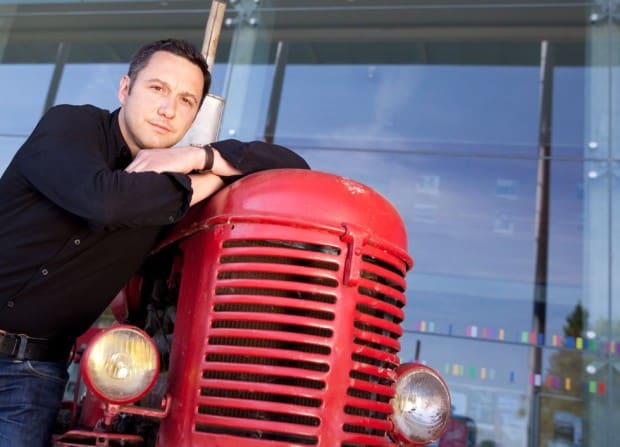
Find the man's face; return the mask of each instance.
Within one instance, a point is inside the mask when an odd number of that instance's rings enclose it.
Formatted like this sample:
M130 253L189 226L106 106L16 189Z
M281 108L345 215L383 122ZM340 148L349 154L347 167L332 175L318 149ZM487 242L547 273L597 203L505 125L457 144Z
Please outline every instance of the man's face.
M141 149L170 147L179 142L191 125L197 114L204 84L204 78L200 68L184 58L165 51L158 51L152 55L148 63L137 75L132 82L127 75L121 79L118 96L122 106L119 117L119 121L122 134L134 155Z

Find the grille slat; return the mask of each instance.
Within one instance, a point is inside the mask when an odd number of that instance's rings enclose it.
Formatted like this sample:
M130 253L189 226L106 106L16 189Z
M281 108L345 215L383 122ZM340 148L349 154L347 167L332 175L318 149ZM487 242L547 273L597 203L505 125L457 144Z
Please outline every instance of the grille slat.
M211 379L204 381L205 386L200 389L200 396L213 396L224 397L229 396L236 399L240 398L236 393L246 393L256 395L250 399L257 400L270 400L276 402L295 402L299 405L318 407L322 403L319 398L321 390L325 388L325 382L309 380L307 377L302 379L280 376L273 374L239 374L213 374ZM230 380L235 377L240 380Z
M356 387L350 387L347 392L347 395L353 397L360 399L365 399L369 401L376 401L384 403L389 403L393 393L390 388L384 387L380 388L374 384L366 384L367 389L363 389L364 387L362 383L358 383Z
M357 306L356 307L358 311L372 315L400 324L404 318L404 312L402 308L393 304L387 303L385 299L378 298L373 295L369 295L365 293L360 293L358 296Z
M386 336L396 340L402 335L402 330L400 326L386 321L382 319L372 317L359 313L357 313L355 317L354 327L362 331Z
M363 296L364 295L373 299L378 302L381 301L394 308L394 312L397 313L400 308L404 307L405 303L404 296L401 294L389 293L385 293L387 289L383 286L367 281L362 280L360 283L361 284L358 290L359 294ZM387 290L389 292L394 292L390 290Z
M211 348L208 351L205 358L210 368L216 368L225 370L229 367L233 371L238 371L241 367L236 365L243 365L243 371L252 371L253 365L256 365L256 371L264 371L265 366L269 367L270 371L278 369L281 374L297 374L300 372L288 369L302 369L308 371L326 372L329 371L329 364L325 362L325 357L303 355L302 358L295 358L282 352L276 352L270 351L264 356L260 356L261 352L256 352L249 356L246 350L234 350L222 349L220 350ZM311 372L305 372L306 376L310 376Z
M269 439L264 436L265 433L271 433L273 437L279 435L297 436L301 438L314 439L318 434L318 426L306 424L297 424L289 422L285 422L257 413L251 414L240 412L236 413L233 409L207 407L198 412L195 418L196 422L195 426L197 431L206 431L206 426L217 427L228 427L237 433L242 432L246 432L248 437L260 439Z
M231 248L265 247L272 249L287 249L298 250L305 253L309 252L330 254L331 255L338 256L341 251L339 247L306 242L274 239L230 239L225 241L222 245L224 249Z
M359 363L354 366L349 373L350 377L355 379L364 380L374 383L386 385L393 383L393 379L390 379L390 375L386 374L384 369L369 364L363 363Z
M241 428L236 426L234 427L219 426L214 424L196 424L195 428L197 432L227 435L249 439L260 439L269 442L284 443L296 445L316 445L318 441L317 436L305 436L298 434L283 432L278 432L271 430L262 430ZM271 423L267 426L272 429Z
M236 347L234 346L256 349L271 349L312 354L325 355L329 355L331 351L330 344L317 337L313 337L301 334L287 333L287 337L282 337L281 333L270 331L261 331L260 337L255 335L251 337L241 331L233 329L214 329L208 341L209 345ZM312 343L313 339L317 343Z
M215 298L223 296L227 298L233 296L238 302L240 299L251 300L256 304L256 297L268 297L285 298L297 301L301 303L305 302L334 304L337 297L333 294L333 290L324 290L318 291L316 286L299 285L297 289L291 289L288 283L286 287L276 288L274 284L269 284L269 287L265 287L265 284L260 282L238 281L226 281L226 286L218 286L215 290Z
M380 330L380 329L363 323L363 322L356 321L354 324L355 329L354 333L354 343L357 345L371 348L377 351L377 355L384 355L380 353L395 354L395 351L400 351L400 344L396 335L387 331Z
M360 345L356 347L353 357L358 361L362 361L365 363L369 363L377 365L381 365L398 364L399 362L398 358L396 354L390 354L384 349L378 350L368 346ZM363 360L367 358L372 360Z
M285 422L310 426L319 426L319 421L315 414L316 408L320 406L314 402L309 405L299 405L303 400L293 396L288 396L291 403L283 402L283 395L280 402L275 401L275 395L262 394L263 399L256 398L260 394L256 393L240 392L236 390L232 390L225 396L207 395L203 394L197 399L199 413L206 414L221 415L225 413L239 413L238 417L253 419L267 419L280 422ZM252 395L251 399L246 397ZM311 400L306 399L309 403Z
M314 269L332 271L337 271L339 267L338 263L323 259L319 259L316 257L308 258L285 256L275 254L274 252L266 252L262 254L257 253L251 254L245 252L241 252L237 254L229 254L226 252L219 258L224 270L227 264L235 264L234 267L237 270L251 270L258 266L264 267L271 265L296 266L302 268Z
M369 269L364 268L360 272L360 276L374 283L382 285L390 290L394 293L404 293L404 283L402 282L402 278L392 278L388 276L381 275L381 274ZM365 264L364 267L368 267Z
M256 331L283 332L308 335L317 337L330 338L333 334L333 330L330 328L316 326L306 319L300 318L295 319L295 324L291 323L291 319L284 315L278 314L270 315L252 315L252 320L247 320L249 314L245 313L240 313L236 314L227 314L225 319L220 319L212 323L212 329L230 329ZM302 324L307 321L307 324Z
M334 304L336 302L336 298L333 287L319 284L314 284L298 283L293 289L290 282L278 281L271 281L267 283L263 280L236 279L220 280L215 290L216 296L229 295L258 296L270 296L288 298L303 301Z
M333 276L327 275L312 275L305 272L301 272L293 274L289 272L273 269L272 271L260 270L230 271L223 270L218 273L218 280L255 280L258 282L264 281L275 282L281 282L285 284L288 282L309 284L314 285L318 285L331 288L339 286L338 279Z
M295 305L296 303L284 302L279 299L265 299L261 297L260 303L254 298L244 300L240 297L236 297L223 300L217 300L213 308L214 312L218 313L223 318L238 318L242 315L250 314L283 315L295 317L302 317L305 319L312 319L328 321L333 321L335 317L331 307L325 310L318 309L316 303Z
M349 397L347 400L347 404L344 409L344 411L347 415L363 417L364 418L371 418L379 420L387 420L387 418L392 412L392 407L388 404L384 404L377 402ZM355 419L351 419L352 423L354 423Z
M393 370L397 367L398 363L393 362L392 363L389 358L383 359L379 359L371 357L367 355L363 355L354 353L352 356L352 360L359 363L371 366L375 366L377 368L375 374L380 375L384 375L386 370ZM395 360L394 358L391 360Z
M299 371L283 368L270 368L268 373L264 368L249 367L243 371L237 370L226 370L220 367L220 369L207 370L203 373L204 387L212 386L209 381L219 381L223 384L225 380L231 382L263 383L281 386L305 388L303 389L321 390L325 388L325 376L310 373L306 374L302 377L299 376ZM213 365L214 368L218 368L218 365Z
M201 389L201 395L207 398L216 397L221 398L258 401L284 405L285 408L290 410L290 406L294 406L315 408L321 406L321 400L313 398L296 395L282 394L276 393L274 387L270 386L267 392L262 392L258 389L246 390L242 389L216 388ZM290 390L285 390L289 392Z
M217 360L211 360L215 355L219 362L223 358L227 362L232 361L229 359L238 359L242 357L246 357L250 360L256 358L262 358L271 364L278 361L293 364L329 365L328 359L322 354L317 354L309 352L299 352L276 349L270 349L266 347L252 347L250 352L247 346L211 345L205 351L205 360L208 364ZM316 367L315 370L320 370Z
M364 249L362 260L366 263L382 269L383 271L390 272L402 279L406 276L407 267L401 259L394 256L382 249L368 244Z
M386 353L394 356L400 351L400 344L395 340L391 338L375 334L370 334L367 332L356 331L354 334L354 344L367 347L374 349L377 353L377 355L385 355Z

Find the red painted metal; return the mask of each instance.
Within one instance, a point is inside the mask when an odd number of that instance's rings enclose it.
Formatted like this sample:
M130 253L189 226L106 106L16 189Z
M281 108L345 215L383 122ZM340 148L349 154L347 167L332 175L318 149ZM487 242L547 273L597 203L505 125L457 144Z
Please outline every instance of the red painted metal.
M142 437L135 435L95 432L84 430L72 430L62 435L54 438L54 447L82 447L86 446L107 447L116 447L120 446L127 447L143 447L143 441Z
M320 172L301 170L276 170L250 175L218 193L203 207L196 207L162 245L180 241L182 272L169 374L170 415L160 423L159 446L307 446L342 447L393 446L387 435L391 429L389 400L393 395L394 371L399 363L398 355L405 298L405 275L413 263L407 252L405 225L392 205L378 193L356 181Z

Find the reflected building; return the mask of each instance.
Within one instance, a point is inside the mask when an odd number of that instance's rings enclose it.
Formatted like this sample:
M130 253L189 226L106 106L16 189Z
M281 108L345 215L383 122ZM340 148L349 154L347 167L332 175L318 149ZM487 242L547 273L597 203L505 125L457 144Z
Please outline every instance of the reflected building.
M620 208L620 0L571 1L527 0L507 2L499 0L230 0L213 74L212 92L227 99L220 138L261 139L288 146L303 155L315 169L351 177L381 192L399 209L408 226L410 251L416 263L408 278L408 298L402 359L412 360L419 345L419 359L442 372L452 390L455 415L476 425L476 446L568 446L613 447L620 438L620 266ZM144 42L165 37L185 38L201 47L210 1L198 0L75 0L7 0L0 5L0 87L4 105L0 111L0 171L4 168L45 110L57 103L91 103L111 110L118 107L116 90L133 52Z

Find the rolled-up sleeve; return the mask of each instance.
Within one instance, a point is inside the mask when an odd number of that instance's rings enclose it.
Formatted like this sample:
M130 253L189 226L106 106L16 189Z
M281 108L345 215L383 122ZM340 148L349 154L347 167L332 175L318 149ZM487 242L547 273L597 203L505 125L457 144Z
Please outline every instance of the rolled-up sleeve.
M129 173L112 165L107 156L105 147L111 137L96 117L86 113L73 113L72 109L51 110L41 121L20 152L18 166L22 175L32 186L57 206L85 220L93 227L133 227L170 224L180 219L189 207L192 192L190 179L186 175L173 173L159 174L153 172Z

